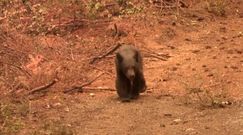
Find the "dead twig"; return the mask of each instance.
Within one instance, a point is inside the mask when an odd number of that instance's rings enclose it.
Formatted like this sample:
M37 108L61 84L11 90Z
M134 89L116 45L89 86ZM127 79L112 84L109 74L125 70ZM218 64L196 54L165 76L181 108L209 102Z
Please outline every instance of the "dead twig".
M74 58L73 51L74 50L70 49L71 53L70 51L71 55L71 58L74 62L75 59Z
M85 58L81 59L82 63L84 60L85 62L91 60L93 60L93 58ZM113 55L106 56L106 58L112 58L116 56L112 54Z
M162 0L160 1L154 2L153 5L154 7L159 8L162 10L163 9L167 9L165 8L169 9L176 8L178 14L179 9L182 8L187 8L189 7L189 3L188 5L187 3L180 0L170 1L171 2Z
M114 36L116 39L119 35L118 34L118 29L116 23L114 25L115 33L114 31Z
M165 6L161 5L163 6L159 5L154 5L154 7L162 9L166 9L164 8L168 9L167 8L169 9L176 8L176 6Z
M107 19L109 20L93 20L83 19L77 20L78 19L74 20L71 20L63 23L55 24L56 27L54 28L58 27L71 26L82 26L86 24L86 25L93 24L107 23L111 21L112 20Z
M27 12L30 13L32 12L31 8L28 2L29 1L23 0L22 1L22 2L25 7Z
M104 74L104 72L101 73L96 77L90 81L83 84L79 86L74 86L71 88L63 91L64 93L68 93L76 91L81 92L82 92L84 87L90 85L91 84Z
M156 58L163 61L167 61L167 59L171 57L172 56L170 56L167 54L163 54L157 53L152 51L147 48L145 48L142 50L148 54L145 54L145 57L151 57Z
M18 69L28 76L29 77L33 76L26 70L21 67L10 63L2 62L0 60L0 63L8 65L14 67Z
M116 89L103 87L86 87L82 89L85 90L90 90L103 91L116 91Z
M115 77L114 74L110 73L111 72L106 71L103 69L99 68L96 66L90 65L91 67L97 70L104 72L106 74L107 74L112 77Z
M104 54L100 56L95 56L90 62L90 64L93 64L96 60L101 59L109 55L118 49L121 45L119 42L115 47L112 48Z
M147 48L144 48L143 51L148 53L151 54L155 55L159 57L166 58L167 59L171 57L171 56L167 54L163 54L154 52L151 50ZM145 49L145 50L144 51L144 49Z
M110 7L117 5L117 3L107 3L109 4L105 4L104 7L107 7L105 8Z
M153 54L148 54L144 56L147 57L151 57L156 58L163 61L167 61L167 59L157 56Z
M117 27L116 23L114 23L114 30L112 30L112 36L114 39L115 40L119 40L119 37L123 36L127 36L127 33L125 31L118 29L118 25Z
M55 79L53 80L49 83L42 86L37 87L33 89L29 92L29 96L31 94L37 93L35 92L40 92L50 87L55 84L55 83L59 80Z

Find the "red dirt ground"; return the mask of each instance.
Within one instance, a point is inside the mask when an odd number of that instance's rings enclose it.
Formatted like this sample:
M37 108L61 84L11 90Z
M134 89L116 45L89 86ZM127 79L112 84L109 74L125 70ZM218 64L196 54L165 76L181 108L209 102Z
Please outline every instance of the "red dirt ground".
M22 33L10 33L8 36L4 35L6 40L0 50L2 65L0 83L1 96L6 98L1 98L2 102L1 107L3 111L6 104L12 103L16 117L20 117L20 129L16 134L45 134L64 135L68 134L93 135L118 135L122 134L133 135L204 135L208 134L217 135L239 135L243 134L243 43L243 2L231 2L229 9L237 9L237 11L227 10L227 17L220 17L201 9L196 6L188 9L182 9L179 16L175 16L172 11L165 15L155 12L157 8L149 8L145 12L119 17L113 17L110 22L103 21L92 24L88 24L64 36L47 35L29 36ZM141 50L144 57L144 72L148 88L139 99L128 103L122 103L118 100L114 85L115 76L114 59L114 53L104 58L96 60L93 64L88 63L96 56L100 56L119 43L131 43ZM93 79L100 73L105 73L82 91L65 94L62 92L76 85L80 85ZM55 78L59 79L54 85L44 91L28 95L29 91L39 86L50 83ZM17 127L9 124L1 118L5 118L2 112L0 115L0 126L3 131L2 134L12 133L11 129ZM118 37L112 38L113 24L118 25L118 30L127 33ZM14 37L14 40L9 37Z

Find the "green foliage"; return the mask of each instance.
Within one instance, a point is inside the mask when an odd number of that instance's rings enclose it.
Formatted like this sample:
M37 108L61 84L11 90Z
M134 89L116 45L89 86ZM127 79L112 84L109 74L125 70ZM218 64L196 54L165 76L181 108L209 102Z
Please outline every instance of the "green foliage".
M139 6L139 4L134 4L134 2L130 0L116 0L116 4L109 6L105 5L104 1L96 0L90 0L86 2L71 0L73 1L63 0L52 1L40 2L20 1L0 0L0 10L5 13L0 13L0 17L3 16L2 18L8 22L8 26L19 31L26 33L33 36L40 35L45 35L49 34L58 35L64 35L82 25L82 23L76 24L66 23L72 21L73 18L77 20L85 18L92 19L96 19L102 17L110 17L118 15L128 15L138 13L142 11L143 7ZM18 9L21 7L21 10Z
M141 12L143 9L142 7L135 5L132 1L124 0L117 0L117 2L121 7L120 15L121 14L133 14Z
M218 16L225 16L226 14L226 5L227 7L226 2L226 0L209 0L207 1L206 2L206 8L208 11L209 12L214 14Z
M0 7L2 8L6 6L11 3L11 0L0 0Z
M122 6L126 5L127 1L128 0L116 0L117 3L121 6Z
M35 34L44 33L48 30L48 27L51 27L50 24L47 23L45 19L45 15L47 12L45 8L41 5L39 4L35 4L37 5L33 6L33 11L32 9L33 15L31 19L31 23L28 27L29 31L33 33L31 34Z
M24 125L21 118L22 116L26 116L28 111L28 108L25 103L18 104L6 103L1 103L0 106L0 134L2 135L15 134L19 132L22 128Z
M185 88L186 92L187 93L185 98L186 104L190 104L194 102L198 103L201 107L208 107L219 108L227 106L225 105L230 105L231 103L225 94L225 91L228 91L224 88L226 87L222 84L225 84L224 80L218 80L220 81L222 85L217 88L219 92L220 93L213 93L212 91L216 89L214 87L218 85L213 84L209 85L205 85L204 80L200 75L195 75L192 79L185 82L183 81L181 81Z
M97 16L97 14L103 10L103 5L99 2L93 1L95 0L90 0L88 3L87 7L88 11L88 16L91 18L95 19Z
M45 134L46 135L73 135L74 133L75 132L71 129L72 128L64 124L60 121L54 120L56 121L46 121L41 128L34 132L33 135Z

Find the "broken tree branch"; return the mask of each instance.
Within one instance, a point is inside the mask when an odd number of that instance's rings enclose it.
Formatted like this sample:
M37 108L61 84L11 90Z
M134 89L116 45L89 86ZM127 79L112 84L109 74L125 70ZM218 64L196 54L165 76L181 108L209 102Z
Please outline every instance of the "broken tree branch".
M31 94L37 93L35 92L40 92L50 87L55 84L55 83L59 80L55 79L53 80L49 83L42 86L37 87L33 89L29 92L29 96Z
M85 90L92 90L105 91L116 91L116 89L103 87L86 87L82 89Z
M115 47L112 48L104 54L100 56L95 56L90 62L90 64L93 64L96 60L101 59L109 55L118 49L121 45L119 42Z
M148 54L144 56L147 57L151 57L156 58L163 61L167 61L167 59L163 58L153 54Z
M95 69L105 73L106 74L107 74L112 77L115 77L114 74L113 74L110 72L106 71L103 69L99 68L96 66L90 65L91 67Z
M101 73L96 77L90 81L83 84L79 86L73 86L72 88L62 91L65 93L69 93L75 91L82 92L83 91L83 87L87 86L91 84L104 74L104 72Z
M28 76L29 78L31 75L28 71L21 67L13 64L0 61L0 63L8 65L14 67L18 69Z
M167 54L163 54L157 53L152 51L147 48L144 48L143 51L147 53L143 55L146 57L151 57L156 58L163 61L167 61L167 59L171 57L172 56L170 56Z

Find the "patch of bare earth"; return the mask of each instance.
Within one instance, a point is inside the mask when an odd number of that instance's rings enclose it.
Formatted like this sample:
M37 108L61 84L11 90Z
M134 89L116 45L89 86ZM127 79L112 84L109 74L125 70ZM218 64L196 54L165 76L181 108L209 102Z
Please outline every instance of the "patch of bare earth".
M227 17L218 17L202 9L198 10L181 9L180 14L176 16L175 10L170 10L165 15L154 8L149 6L146 12L121 17L113 17L112 21L103 21L95 23L91 23L79 28L64 36L51 35L41 36L43 35L31 36L21 33L14 33L7 29L0 29L11 35L2 34L3 44L0 48L0 87L1 93L0 134L57 134L98 135L102 134L113 135L127 134L144 135L150 134L155 135L161 134L170 135L203 135L207 134L220 135L239 135L243 134L243 40L243 28L242 9L237 10L237 16L233 10ZM114 53L102 58L98 58L113 48L119 42L132 43L141 50L144 57L144 72L148 88L146 92L141 95L139 99L128 103L122 103L118 100L114 85L115 76ZM229 5L236 8L242 7L242 2L236 2ZM82 88L74 88L93 80L93 82ZM119 31L115 36L113 23L117 25ZM93 61L96 56L97 60Z

